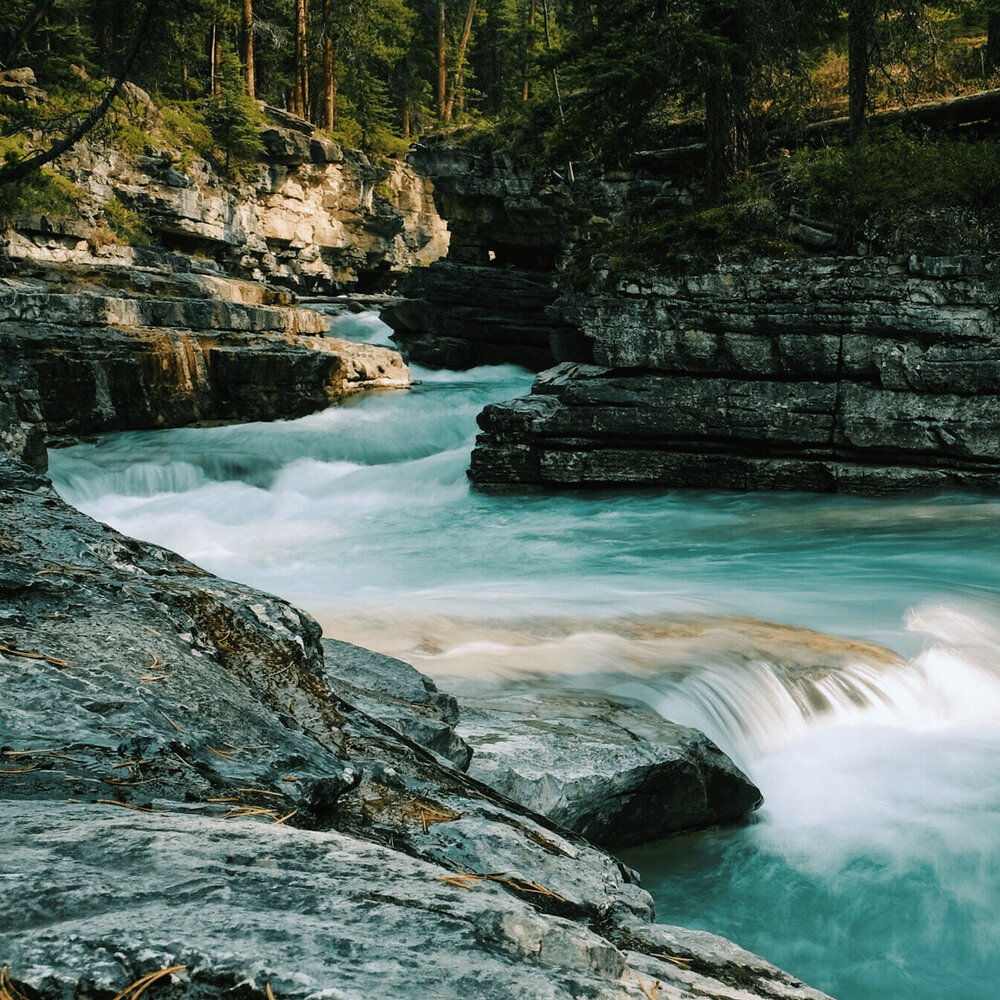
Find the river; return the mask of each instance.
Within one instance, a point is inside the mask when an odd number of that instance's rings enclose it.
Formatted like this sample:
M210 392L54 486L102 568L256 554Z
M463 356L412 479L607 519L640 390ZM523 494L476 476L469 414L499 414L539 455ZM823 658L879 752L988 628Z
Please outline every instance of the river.
M734 757L762 789L766 802L751 824L683 836L624 852L658 902L658 920L721 932L841 1000L981 998L995 995L1000 965L1000 499L941 493L891 501L844 497L668 492L485 496L469 489L465 474L478 411L488 402L526 393L532 376L516 367L490 367L464 373L413 371L422 382L410 392L375 393L293 422L118 434L50 453L53 482L69 503L129 534L166 545L213 572L279 594L314 614L328 634L408 659L446 687L450 677L488 675L496 684L599 690L643 700L672 720L701 728ZM372 313L336 318L334 334L385 343L387 331Z

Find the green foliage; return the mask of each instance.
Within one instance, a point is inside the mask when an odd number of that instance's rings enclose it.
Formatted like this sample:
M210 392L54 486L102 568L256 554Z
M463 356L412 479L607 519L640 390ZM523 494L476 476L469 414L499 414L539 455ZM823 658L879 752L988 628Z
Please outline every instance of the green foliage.
M652 268L667 272L711 266L721 259L744 259L757 256L782 257L798 256L801 252L782 232L781 213L765 191L755 183L749 182L731 191L723 204L692 209L683 213L644 218L611 230L587 249L609 254L616 269Z
M44 168L32 172L21 180L0 185L0 224L9 225L19 213L36 213L61 218L79 218L78 205L82 197L80 189L63 177ZM21 159L22 151L6 142L7 148L0 147L5 161L10 162Z
M104 221L120 242L133 246L144 245L150 243L150 231L137 212L126 207L116 196L112 196L105 205L103 209Z
M928 208L952 207L994 210L1000 201L1000 143L993 141L974 142L910 134L895 128L871 133L855 146L830 145L816 150L803 149L792 156L786 192L808 212L838 221L848 245L862 238L869 220L877 219L885 226L917 225Z
M237 173L250 164L258 161L265 151L258 130L263 118L256 104L249 96L244 85L238 60L231 52L225 52L216 77L218 93L208 100L203 112L204 121L224 156L224 166L227 172Z
M211 159L216 149L215 140L202 111L195 102L177 102L161 108L160 138L167 149L177 154L177 165L182 172L188 168L195 155L200 156L205 159Z

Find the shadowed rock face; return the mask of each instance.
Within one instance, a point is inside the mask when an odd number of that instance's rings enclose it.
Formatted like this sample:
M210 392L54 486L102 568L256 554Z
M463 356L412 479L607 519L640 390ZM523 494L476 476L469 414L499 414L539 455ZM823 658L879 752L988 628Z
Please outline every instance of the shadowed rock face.
M483 488L624 484L746 489L795 489L880 494L951 485L994 489L1000 486L1000 337L995 318L1000 298L1000 277L980 260L912 260L905 268L882 261L763 262L690 277L620 280L600 270L587 293L565 296L556 308L589 339L591 364L566 363L538 377L531 397L487 408L480 417L481 434L469 474Z
M513 268L481 266L440 261L412 272L399 288L404 297L383 309L380 318L393 329L393 338L408 359L429 367L462 370L482 364L516 363L537 371L551 366L566 338L575 335L575 329L549 316L545 310L558 298L552 275Z
M42 478L5 461L0 464L0 613L5 625L0 661L4 697L0 712L0 838L5 904L0 913L0 946L16 989L50 1000L86 992L116 991L157 968L186 966L156 987L162 995L220 998L238 988L242 995L367 997L398 992L447 998L573 996L598 1000L647 996L658 981L665 996L822 998L769 964L712 935L650 925L651 901L621 864L578 837L498 795L350 703L335 676L349 669L350 650L341 648L327 671L317 624L279 599L213 577L170 552L128 539L66 507ZM448 713L448 703L403 670L397 697L419 682L417 705Z

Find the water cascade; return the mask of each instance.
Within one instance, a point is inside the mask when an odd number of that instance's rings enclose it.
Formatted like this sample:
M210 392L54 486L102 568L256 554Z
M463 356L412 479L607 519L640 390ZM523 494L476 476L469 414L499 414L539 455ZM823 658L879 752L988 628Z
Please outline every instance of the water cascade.
M121 434L51 453L52 476L66 500L123 531L166 545L215 573L281 594L318 617L328 634L403 657L447 685L450 676L481 674L506 684L606 691L643 700L674 721L700 727L736 758L765 793L765 806L751 825L676 838L627 853L658 901L659 919L723 933L843 1000L992 996L1000 970L1000 606L999 499L948 494L887 501L844 497L670 493L487 496L469 491L465 474L477 413L487 402L524 394L532 377L516 367L496 367L459 373L415 370L421 384L407 393L375 394L294 422ZM385 330L371 314L337 318L335 334L384 342Z

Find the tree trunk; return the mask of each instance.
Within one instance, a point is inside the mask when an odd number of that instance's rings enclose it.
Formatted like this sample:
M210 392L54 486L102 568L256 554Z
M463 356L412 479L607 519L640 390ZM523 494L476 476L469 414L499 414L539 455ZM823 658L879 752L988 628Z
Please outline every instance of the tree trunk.
M438 52L438 77L437 82L438 116L441 121L445 121L446 105L447 66L446 17L445 0L439 0Z
M296 0L295 48L294 71L295 78L294 85L294 99L295 107L292 112L304 118L308 118L310 110L308 70L308 47L307 36L309 5L309 0Z
M216 48L217 26L213 22L209 40L210 81L209 93L213 96L217 95L216 74Z
M717 200L735 180L745 176L749 159L750 104L749 71L746 52L747 24L745 7L741 4L734 9L714 12L713 24L720 31L725 48L719 63L708 70L705 86L706 129L706 194L710 200Z
M335 62L335 46L336 36L333 15L333 0L323 0L323 127L331 132L336 126L336 100L338 88L338 79Z
M477 4L477 0L470 0L456 58L452 91L448 99L445 116L446 122L451 120L457 95L464 89L464 77L465 57L470 37ZM460 102L460 108L465 103Z
M522 102L526 103L530 96L529 76L530 68L530 57L534 34L534 28L536 13L536 0L531 0L525 28L523 33L522 48Z
M987 39L984 68L987 75L995 73L1000 67L1000 13L988 13L987 26Z
M244 79L247 91L250 97L256 99L256 84L254 46L254 23L253 0L243 0L242 9L241 32L241 44L244 73Z
M871 48L871 41L874 29L875 12L873 0L849 0L848 6L849 112L848 143L852 145L860 139L866 127Z

